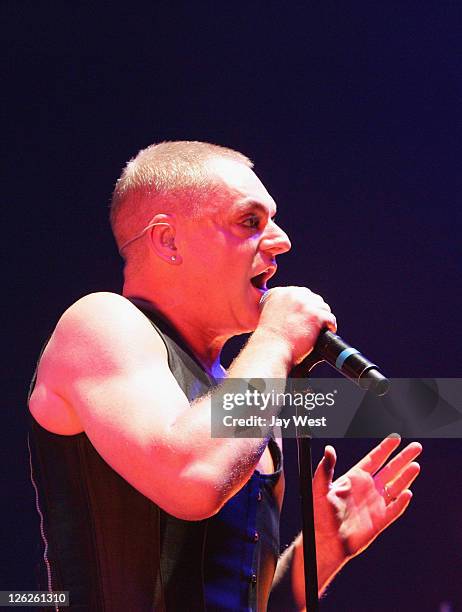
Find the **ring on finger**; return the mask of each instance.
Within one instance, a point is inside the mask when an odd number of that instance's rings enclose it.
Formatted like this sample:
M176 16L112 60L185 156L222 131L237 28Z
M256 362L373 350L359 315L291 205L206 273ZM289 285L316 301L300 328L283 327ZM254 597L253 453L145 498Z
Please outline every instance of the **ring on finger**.
M396 500L396 496L395 498L390 492L390 490L387 484L385 484L383 488L383 495L386 505Z

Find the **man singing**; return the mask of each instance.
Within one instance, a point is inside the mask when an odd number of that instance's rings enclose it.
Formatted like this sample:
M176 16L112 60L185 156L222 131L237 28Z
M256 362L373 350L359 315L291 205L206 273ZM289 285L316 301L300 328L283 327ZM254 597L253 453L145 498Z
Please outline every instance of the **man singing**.
M290 240L274 220L277 205L252 170L252 163L241 153L201 142L167 142L147 147L128 163L115 187L111 209L112 230L125 263L123 294L97 293L82 297L63 314L41 355L30 399L31 425L31 474L36 493L43 548L41 589L70 591L71 609L96 611L287 610L304 608L303 558L301 537L279 558L279 518L284 492L281 439L211 438L211 401L221 378L283 378L310 353L322 327L336 331L336 320L325 300L303 287L274 287L259 305L267 283L277 270L276 257L290 250ZM336 452L328 445L313 479L320 592L347 561L367 547L377 535L404 512L412 496L408 488L420 470L415 460L422 447L414 442L388 461L400 441L390 436L342 477L333 481ZM221 348L230 337L248 332L253 335L226 373L220 364Z

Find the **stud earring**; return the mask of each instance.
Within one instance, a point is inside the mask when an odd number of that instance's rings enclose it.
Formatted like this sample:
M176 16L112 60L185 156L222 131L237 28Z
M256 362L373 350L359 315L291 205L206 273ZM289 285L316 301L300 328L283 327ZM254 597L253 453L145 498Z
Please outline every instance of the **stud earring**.
M171 256L171 261L176 261L176 256Z

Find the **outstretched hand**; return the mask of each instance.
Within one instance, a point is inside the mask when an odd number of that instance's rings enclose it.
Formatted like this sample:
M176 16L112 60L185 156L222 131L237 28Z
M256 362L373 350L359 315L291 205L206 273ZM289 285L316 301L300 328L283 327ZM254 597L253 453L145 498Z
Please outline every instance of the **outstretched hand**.
M347 472L335 481L333 479L336 457L335 449L331 446L326 446L324 455L315 472L313 486L316 534L320 554L336 555L338 562L343 557L344 562L363 551L383 530L397 519L406 509L412 497L409 487L420 471L420 465L413 460L423 451L421 445L416 442L411 443L388 462L389 458L399 445L401 440L398 436L392 436L385 439ZM322 550L324 544L329 545L329 554Z

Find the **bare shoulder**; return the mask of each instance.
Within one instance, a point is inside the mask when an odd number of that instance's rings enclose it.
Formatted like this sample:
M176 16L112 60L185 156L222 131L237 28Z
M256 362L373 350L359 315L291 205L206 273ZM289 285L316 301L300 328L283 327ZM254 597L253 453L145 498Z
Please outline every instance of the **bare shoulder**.
M99 292L84 296L67 309L58 322L55 332L67 334L77 332L84 334L96 332L98 336L106 334L115 339L114 331L118 330L122 333L144 333L148 328L152 330L152 326L144 315L126 298L118 294L107 292Z
M73 388L77 381L90 380L100 385L111 378L128 376L142 367L148 367L151 361L156 365L167 363L167 353L162 340L148 320L129 300L117 294L100 292L88 295L80 299L67 309L61 317L44 351L38 367L36 385L29 404L30 411L41 425L56 433L72 434L82 432L82 427L77 419L72 400Z
M100 292L87 295L76 302L62 315L55 329L50 344L50 352L56 352L60 359L66 358L69 366L73 364L77 367L88 365L96 366L97 370L102 366L111 367L136 365L131 360L145 359L147 354L153 356L165 354L165 347L160 337L155 331L148 319L126 298L114 293ZM97 361L104 356L103 363Z

